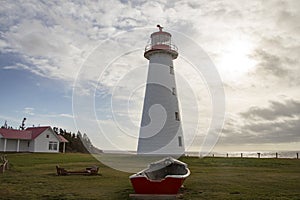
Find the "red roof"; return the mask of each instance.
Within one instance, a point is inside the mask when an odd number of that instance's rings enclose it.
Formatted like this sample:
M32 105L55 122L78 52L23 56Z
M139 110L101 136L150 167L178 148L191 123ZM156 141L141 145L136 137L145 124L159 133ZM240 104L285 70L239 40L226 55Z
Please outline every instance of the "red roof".
M26 128L26 131L30 131L32 134L32 139L35 139L37 137L46 130L52 127L48 126L45 126L43 127L32 127Z
M64 143L68 143L68 139L67 141L62 135L57 135L59 139L59 141Z
M45 126L41 127L30 127L25 130L7 129L0 128L0 136L1 134L3 138L10 139L17 139L28 140L32 140L39 136L39 135L45 131L50 128L52 130L50 126ZM57 137L60 143L61 142L67 143L68 141L61 135L59 135L53 132Z
M6 129L0 128L0 134L1 134L3 138L10 139L16 139L31 140L32 138L32 136L31 131L25 130Z

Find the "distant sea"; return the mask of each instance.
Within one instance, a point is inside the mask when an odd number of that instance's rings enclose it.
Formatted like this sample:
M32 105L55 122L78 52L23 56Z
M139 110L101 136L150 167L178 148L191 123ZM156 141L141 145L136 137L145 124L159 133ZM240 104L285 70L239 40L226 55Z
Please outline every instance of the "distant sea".
M245 151L233 152L211 152L207 154L201 154L209 157L242 157L240 156L247 158L257 158L258 156L258 154L260 154L260 158L275 158L277 152L277 157L280 158L297 158L297 152L300 160L300 150L298 151L277 151L279 152L271 151L258 151L254 152L254 151L249 152ZM192 156L201 157L201 155L199 152L186 152L186 156Z
M297 158L297 152L300 160L300 150L298 151L276 151L278 152L272 151L246 151L226 152L216 152L204 153L200 154L199 152L186 152L185 154L186 156L197 157L204 157L202 156L211 157L241 157L242 153L242 157L249 158L256 158L258 157L258 153L260 153L260 158L276 158L276 152L278 158ZM117 154L122 155L122 154L126 155L130 154L132 155L136 155L136 151L123 151L107 150L109 151L104 151L104 153L113 154Z

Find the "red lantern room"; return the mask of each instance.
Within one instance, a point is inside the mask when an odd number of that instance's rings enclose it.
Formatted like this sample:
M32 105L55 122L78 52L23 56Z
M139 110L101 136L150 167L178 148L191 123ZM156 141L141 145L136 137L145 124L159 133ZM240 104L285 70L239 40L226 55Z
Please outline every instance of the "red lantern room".
M171 34L167 32L161 30L164 28L159 25L156 26L159 28L159 31L151 34L151 43L146 46L145 49L144 57L148 59L149 61L149 56L155 53L162 52L166 53L171 54L173 59L176 59L178 56L178 52L177 47L173 44L172 43L171 38Z

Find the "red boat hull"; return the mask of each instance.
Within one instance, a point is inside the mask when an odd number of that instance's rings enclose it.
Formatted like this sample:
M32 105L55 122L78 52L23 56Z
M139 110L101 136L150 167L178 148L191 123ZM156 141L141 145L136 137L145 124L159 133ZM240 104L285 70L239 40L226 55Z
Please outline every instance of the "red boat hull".
M150 180L145 177L134 177L130 179L136 194L177 194L179 190L185 179L186 178L182 178L166 177L165 179L157 181Z

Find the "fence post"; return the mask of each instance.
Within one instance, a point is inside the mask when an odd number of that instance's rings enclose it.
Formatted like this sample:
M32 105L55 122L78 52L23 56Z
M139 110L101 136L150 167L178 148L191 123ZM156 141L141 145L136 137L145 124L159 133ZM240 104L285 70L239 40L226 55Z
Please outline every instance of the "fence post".
M228 152L226 155L227 159L228 157Z
M276 151L276 158L278 158L278 153Z
M243 158L243 153L241 153L241 158Z
M258 158L260 158L261 153L256 153L258 154Z
M296 156L298 160L299 158L299 153L296 153Z

